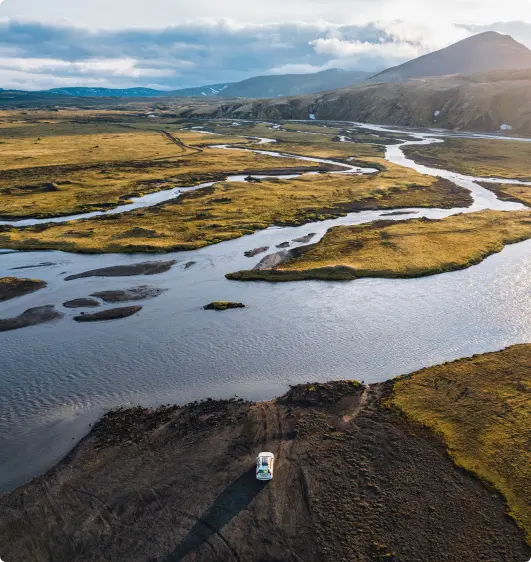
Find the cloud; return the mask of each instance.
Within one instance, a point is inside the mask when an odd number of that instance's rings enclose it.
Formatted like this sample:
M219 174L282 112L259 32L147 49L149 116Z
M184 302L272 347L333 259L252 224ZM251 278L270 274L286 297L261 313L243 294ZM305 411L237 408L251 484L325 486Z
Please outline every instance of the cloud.
M251 76L267 74L313 72L330 68L339 68L375 72L447 45L473 33L473 29L437 22L376 21L358 25L337 24L325 21L282 23L243 23L226 19L216 20L209 18L161 28L93 29L71 25L18 20L0 20L0 87L16 87L23 82L25 88L53 87L64 80L77 80L76 85L93 85L95 81L107 87L145 86L154 82L170 89L241 80Z
M322 66L317 66L309 64L288 63L283 65L271 68L269 71L272 74L298 74L313 73L332 68L326 64Z
M295 22L304 19L308 21L333 21L348 24L364 25L372 21L401 19L406 21L423 23L440 22L446 24L454 22L484 24L494 21L504 21L511 19L531 20L531 3L527 0L446 0L440 2L425 0L335 0L331 2L321 0L256 0L247 3L242 0L204 0L193 2L185 0L89 0L5 0L0 6L0 17L29 18L51 22L61 21L97 28L113 28L153 26L160 27L201 18L219 19L225 17L241 22L260 23L266 21Z
M489 25L462 25L461 27L470 33L478 33L491 30L504 34L511 35L513 38L531 48L531 23L520 21L509 21L505 22L496 22Z
M410 59L416 57L420 54L417 46L405 42L397 43L392 42L386 43L373 43L365 41L346 41L336 38L329 38L325 39L318 39L311 42L315 49L316 53L323 55L328 55L338 59L347 58L351 58L368 55L378 56L382 58L393 59Z
M0 69L5 70L16 70L28 73L48 74L53 73L80 75L95 75L101 77L126 77L131 78L172 76L176 71L172 69L142 68L136 59L114 59L92 60L77 62L71 62L54 59L14 58L0 58Z
M235 21L260 23L266 21L294 22L303 18L308 21L325 20L362 23L372 20L394 0L336 0L332 2L320 0L255 0L248 2L241 0L204 0L193 2L185 0L142 0L5 0L0 9L0 15L15 18L29 18L51 22L69 21L81 25L97 28L113 28L154 26L158 27L186 22L200 18L211 18L215 20L226 17Z

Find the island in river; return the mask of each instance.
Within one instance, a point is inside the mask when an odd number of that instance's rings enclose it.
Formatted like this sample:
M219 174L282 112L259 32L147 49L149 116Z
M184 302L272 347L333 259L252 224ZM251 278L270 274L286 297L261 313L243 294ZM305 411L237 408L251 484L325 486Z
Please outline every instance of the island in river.
M0 556L11 562L55 560L77 562L98 560L129 561L232 561L253 560L320 561L355 560L408 562L414 560L487 560L491 562L526 562L531 555L531 514L529 496L531 449L524 444L529 426L531 345L519 345L503 351L426 369L394 381L367 386L354 381L297 385L279 399L251 404L240 399L198 401L185 406L121 409L108 413L58 466L0 499ZM255 479L255 457L263 449L276 454L274 480L264 484Z
M499 252L508 244L516 243L531 237L531 213L527 211L504 212L487 210L480 212L454 215L438 220L423 218L401 221L383 220L359 225L332 227L318 243L300 247L293 251L284 251L268 256L252 269L226 274L227 279L246 281L298 281L311 279L344 281L367 277L413 278L467 268L480 262L494 253Z
M63 314L57 311L54 305L45 305L28 309L17 316L9 318L0 319L0 332L4 332L41 324L62 318Z

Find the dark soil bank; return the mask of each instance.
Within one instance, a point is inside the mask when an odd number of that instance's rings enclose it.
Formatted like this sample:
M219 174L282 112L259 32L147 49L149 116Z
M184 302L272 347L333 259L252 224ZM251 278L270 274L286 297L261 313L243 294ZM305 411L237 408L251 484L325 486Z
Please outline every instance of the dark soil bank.
M40 324L54 320L62 317L61 313L55 310L54 305L47 305L29 309L20 314L19 316L7 319L0 319L0 332L8 331L31 326Z
M503 562L526 562L531 554L517 525L507 516L503 499L477 479L455 467L440 442L425 430L409 423L381 403L393 387L388 383L367 388L348 382L297 387L280 400L256 404L239 401L206 401L185 407L121 410L108 414L58 467L0 499L0 556L8 562L66 562L125 561L129 562L222 561L286 561ZM254 466L257 453L264 450L276 454L274 481L262 484L255 479Z
M29 279L13 277L4 277L0 279L0 302L6 301L16 297L22 296L36 291L47 286L47 283L43 281L34 279Z
M62 304L66 308L76 308L99 307L100 303L97 300L89 298L80 298L67 301Z
M65 277L66 281L89 277L116 277L125 276L148 275L163 273L169 270L174 265L177 263L174 259L167 261L156 261L125 265L108 267L89 271Z
M123 307L111 309L89 314L82 314L74 317L74 320L78 322L91 322L111 320L125 318L134 315L142 309L142 306L131 306L127 307Z
M143 300L157 297L167 290L165 289L161 289L144 285L142 286L134 287L124 290L112 290L97 292L90 295L99 298L108 303L117 303L122 302Z

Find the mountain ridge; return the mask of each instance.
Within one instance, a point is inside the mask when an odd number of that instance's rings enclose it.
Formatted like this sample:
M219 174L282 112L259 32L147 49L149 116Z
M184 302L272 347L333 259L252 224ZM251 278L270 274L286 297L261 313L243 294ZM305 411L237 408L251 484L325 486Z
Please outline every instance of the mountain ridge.
M398 81L412 78L416 78L485 72L496 70L510 70L531 68L531 50L508 35L504 35L493 31L487 31L464 39L445 48L427 54L397 66L391 67L370 77L367 81L376 82Z

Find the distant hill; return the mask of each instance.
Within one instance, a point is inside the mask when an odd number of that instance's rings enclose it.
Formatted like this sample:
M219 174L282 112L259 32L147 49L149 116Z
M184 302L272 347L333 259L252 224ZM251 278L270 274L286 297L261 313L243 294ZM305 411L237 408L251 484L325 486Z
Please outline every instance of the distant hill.
M290 96L327 91L357 84L369 77L371 73L359 71L345 71L337 69L330 69L324 71L308 74L294 74L259 76L244 80L240 82L224 84L218 84L169 92L167 94L173 96L193 96L235 98L239 97L254 98L272 98L282 96Z
M66 95L76 97L151 97L165 95L167 93L154 89L140 87L136 88L121 89L103 88L75 87L67 87L63 88L54 88L45 92L61 95Z
M470 37L441 50L420 57L400 65L388 69L371 77L370 82L384 82L405 80L411 78L419 78L433 76L441 76L455 74L466 74L496 70L519 69L531 68L531 50L516 41L512 37L494 32L485 32Z
M307 74L295 74L260 76L233 83L212 84L198 87L167 91L140 87L123 89L82 87L66 87L37 92L10 91L13 95L22 96L26 93L32 97L38 94L88 98L95 97L137 98L144 97L210 97L233 98L243 97L250 98L269 98L321 92L353 85L361 82L372 74L368 72L354 71L344 71L335 69Z
M330 92L270 100L244 101L190 100L172 108L175 114L184 117L219 117L265 119L269 120L294 119L342 120L419 127L439 127L451 129L486 131L511 130L531 135L531 70L508 70L474 74L412 79L400 82L366 83Z

